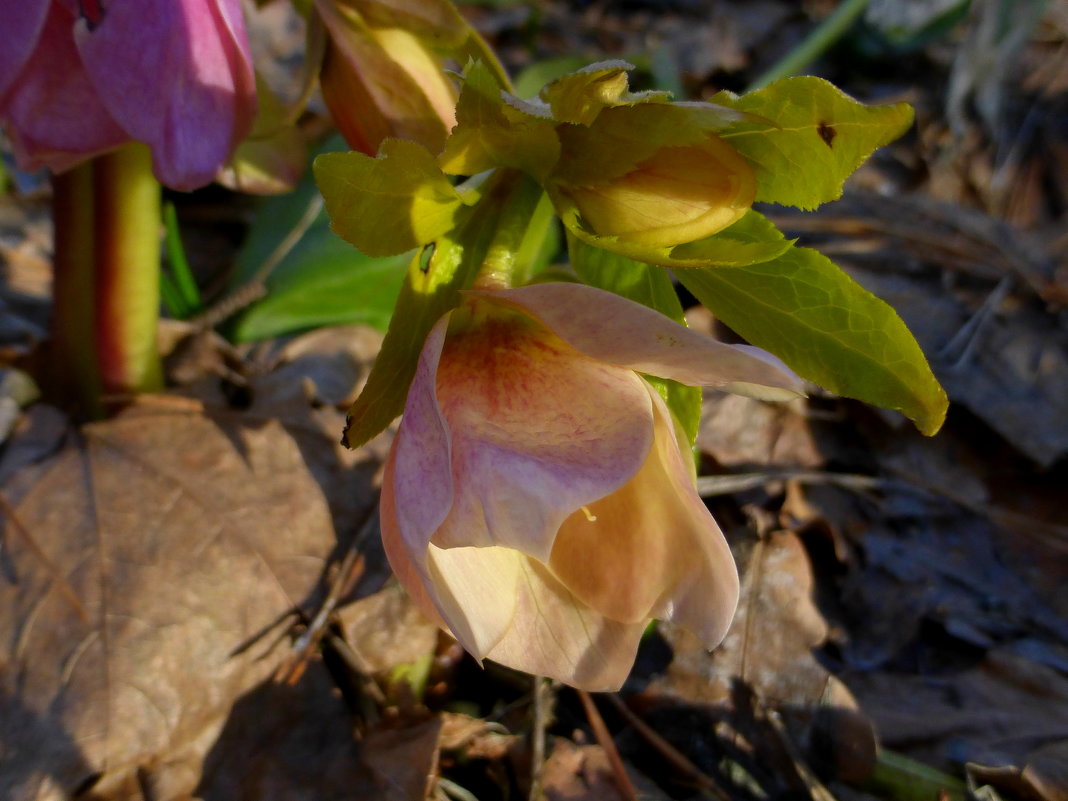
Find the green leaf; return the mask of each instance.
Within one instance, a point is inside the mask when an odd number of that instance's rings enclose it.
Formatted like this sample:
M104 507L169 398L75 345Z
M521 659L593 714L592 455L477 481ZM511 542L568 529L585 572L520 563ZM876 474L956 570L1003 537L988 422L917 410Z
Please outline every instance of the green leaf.
M472 175L498 167L516 168L535 176L543 176L558 162L559 146L553 121L537 115L533 106L513 98L514 105L507 104L499 83L489 68L479 62L474 62L467 67L456 111L457 123L439 159L441 170L454 175Z
M376 259L362 254L331 231L329 219L320 202L315 182L309 171L293 192L268 199L261 205L237 259L230 292L262 279L268 294L251 305L228 326L228 336L238 341L251 341L330 324L365 323L385 331L411 254ZM322 152L346 148L344 141L337 135L322 145ZM265 266L274 264L263 277Z
M610 236L599 236L585 229L580 220L578 211L568 198L556 192L554 199L562 221L569 232L589 245L641 262L674 268L700 268L730 266L742 266L774 259L790 248L791 244L775 226L758 212L751 210L737 222L716 234L694 242L669 247L645 245Z
M570 260L575 271L585 283L609 291L658 311L685 326L684 312L669 274L663 268L644 264L591 246L569 235L568 239ZM702 392L701 387L692 387L669 379L647 376L647 380L655 387L664 399L692 446L697 436L701 416Z
M360 253L329 231L324 217L323 222L310 229L267 281L268 295L252 305L237 318L231 330L232 339L239 342L255 341L327 325L363 323L384 332L389 323L412 254L374 258Z
M895 311L851 279L825 256L811 249L793 248L778 258L752 266L678 271L678 279L716 316L753 344L780 356L798 374L838 394L888 408L902 410L926 436L935 434L943 422L948 404L946 394L933 375L918 344Z
M433 156L424 147L411 141L393 139L384 141L376 159L356 152L322 154L314 160L314 172L335 232L367 255L376 256L396 255L427 244L453 228L463 203L459 195L439 168Z
M776 81L765 88L739 97L728 92L720 92L710 101L763 118L736 122L716 133L751 161L757 176L757 200L811 209L841 196L843 182L872 152L899 137L912 124L913 110L906 104L867 106L857 102L826 81L813 77L793 77Z
M410 262L383 345L370 373L365 387L349 411L343 442L350 448L359 447L385 429L403 410L407 395L426 336L440 317L457 305L460 291L470 285L484 261L497 233L498 222L513 197L514 184L506 176L496 176L477 206L473 207L458 228L442 235Z

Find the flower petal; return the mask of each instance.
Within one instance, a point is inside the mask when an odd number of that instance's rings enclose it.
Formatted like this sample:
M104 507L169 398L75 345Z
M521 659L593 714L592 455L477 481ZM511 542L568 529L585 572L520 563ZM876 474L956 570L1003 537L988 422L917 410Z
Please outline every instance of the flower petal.
M738 580L733 558L715 521L695 491L680 452L669 414L658 394L649 388L655 411L655 441L648 458L631 482L615 493L589 506L589 516L580 512L571 516L560 529L550 563L552 571L582 602L608 618L627 623L640 623L654 616L675 619L684 612L687 623L712 647L724 634L737 604ZM699 586L700 597L690 597Z
M397 530L404 548L421 562L435 532L446 518L453 503L453 487L448 426L438 405L435 392L436 376L449 322L449 315L445 315L432 328L425 341L408 395L403 418L390 452L392 472L383 485L383 495L388 485L394 504Z
M683 530L690 538L677 537L675 547L689 556L689 563L675 585L667 589L650 616L679 623L699 637L708 649L715 647L725 636L734 616L738 602L740 589L736 565L728 544L693 484L691 469L678 446L671 447L669 440L675 436L669 412L659 395L650 387L659 426L663 425L664 435L658 434L660 465L678 491L676 502L687 510L691 519L698 520L707 515L712 528L702 531L696 526Z
M428 588L438 610L452 633L468 652L481 661L504 636L513 623L516 612L520 570L527 558L516 550L499 547L464 547L443 549L431 544L427 553L428 573L431 582Z
M20 2L4 4L4 28L3 47L0 47L0 98L2 98L8 87L12 84L33 51L37 42L49 12L50 0L21 0Z
M91 29L84 21L76 26L75 36L86 71L108 110L132 138L151 145L155 172L162 183L177 189L190 189L210 183L240 139L250 131L256 108L255 84L250 53L239 0L146 0L108 4L101 22Z
M710 386L766 400L789 400L803 395L801 380L777 358L751 347L727 345L682 326L656 311L606 291L580 284L546 283L488 293L473 291L468 294L484 297L493 302L511 305L536 318L568 344L592 359L696 386Z
M524 559L520 564L517 605L513 623L486 657L512 668L553 678L575 687L592 691L613 691L619 689L632 667L645 622L630 624L610 620L582 604L545 566L532 559Z
M128 136L115 122L100 102L84 71L71 34L77 18L64 4L52 2L35 49L25 62L22 72L9 88L0 105L0 118L5 119L21 167L29 171L45 167L61 171L92 155L112 148L128 140Z
M467 300L466 312L478 317L472 325L450 331L437 371L437 400L451 432L452 466L456 497L450 514L433 539L441 547L502 545L547 562L557 530L570 514L625 485L643 464L652 442L652 410L644 384L632 371L589 360L529 317L482 301Z

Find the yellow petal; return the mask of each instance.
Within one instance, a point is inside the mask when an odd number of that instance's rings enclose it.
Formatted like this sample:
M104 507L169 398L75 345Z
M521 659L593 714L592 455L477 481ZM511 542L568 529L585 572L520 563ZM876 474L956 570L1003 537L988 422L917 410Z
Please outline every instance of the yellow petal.
M519 670L556 679L572 686L591 691L613 691L619 689L631 670L645 623L627 624L609 620L584 605L537 560L525 559L520 564L517 605L513 622L503 637L487 655L490 659Z
M517 551L499 547L474 548L470 547L442 549L430 544L428 555L429 576L431 580L430 593L442 617L457 640L477 659L483 659L505 635L515 617L521 564L527 559Z
M687 624L705 640L715 644L725 632L737 603L738 581L733 559L716 523L696 493L683 462L669 416L658 395L650 388L656 414L654 445L643 467L624 488L589 506L589 514L575 513L565 522L557 538L549 565L556 576L584 603L609 619L636 624L655 616L677 619L683 609ZM700 586L702 597L691 599L693 587Z

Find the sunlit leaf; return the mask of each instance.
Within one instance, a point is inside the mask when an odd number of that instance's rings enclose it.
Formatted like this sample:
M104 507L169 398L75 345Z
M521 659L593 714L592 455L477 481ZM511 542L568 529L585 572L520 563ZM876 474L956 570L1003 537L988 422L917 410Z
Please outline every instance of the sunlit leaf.
M843 181L875 150L898 138L912 124L913 110L905 103L880 106L867 106L857 102L826 81L813 77L793 77L777 81L765 88L739 97L728 92L721 92L711 98L712 102L764 118L736 122L716 133L751 161L757 173L757 200L811 209L841 196Z
M787 250L791 244L775 226L757 212L751 210L736 223L714 235L692 242L671 247L646 245L611 236L599 236L585 229L580 220L576 209L563 203L558 203L562 221L570 233L592 246L641 262L675 268L695 268L725 266L741 266L773 259Z
M408 391L426 336L437 320L458 303L459 291L469 285L482 264L496 229L496 222L510 195L508 181L495 181L459 227L438 237L434 243L415 256L409 265L383 345L371 371L364 389L349 411L344 440L349 447L358 447L385 429L403 410Z
M418 144L404 140L385 140L376 159L355 152L323 154L314 161L315 176L331 219L332 230L366 254L373 256L395 255L425 245L453 228L456 214L464 206L459 195L442 172L430 152Z
M948 402L944 391L934 377L920 348L895 310L860 286L823 255L811 249L793 248L778 258L752 266L677 271L678 279L713 313L750 342L779 356L798 374L838 394L888 408L901 410L928 436L938 431L944 419Z
M465 73L464 82L456 109L457 124L439 160L440 167L447 173L459 175L472 175L498 167L511 167L542 177L554 166L559 156L559 147L553 121L539 116L519 101L520 106L507 104L498 80L491 70L480 62L472 62Z

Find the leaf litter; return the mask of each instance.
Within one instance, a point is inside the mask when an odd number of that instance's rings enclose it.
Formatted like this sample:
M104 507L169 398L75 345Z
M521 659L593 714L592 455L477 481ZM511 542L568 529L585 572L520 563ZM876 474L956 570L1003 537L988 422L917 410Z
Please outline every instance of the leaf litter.
M596 702L640 797L916 798L875 780L891 761L874 756L875 743L964 778L979 797L1052 801L1065 798L1068 534L1062 498L1066 475L1064 202L1063 85L1049 51L1064 39L1063 13L1051 10L1020 58L1029 74L1005 77L1023 87L1037 127L970 128L957 140L948 135L939 98L920 92L917 136L879 154L843 201L793 229L893 304L916 332L955 403L946 430L935 440L920 439L889 416L820 393L788 408L708 395L700 441L706 497L735 547L747 593L726 647L709 656L667 625L648 636L625 692ZM406 606L374 543L373 484L390 435L355 453L335 447L342 415L376 346L350 329L323 329L316 337L236 354L206 340L186 363L184 398L151 401L111 422L72 431L59 411L38 404L25 411L0 458L0 595L4 649L0 664L0 796L13 798L210 799L524 797L538 775L544 798L627 798L577 696L558 687L539 703L536 683L489 664L483 672ZM667 41L678 35L676 78L691 93L745 68L758 73L805 28L806 21L777 2L725 5L729 16L709 22L681 3L653 13L642 3L572 9L550 2L534 49L617 55L644 50L651 20ZM4 240L8 285L41 273L35 243ZM499 36L525 24L519 11L472 9ZM20 353L38 329L13 317L2 342ZM948 71L952 59L930 47L903 69ZM223 378L229 394L198 382L205 373ZM923 786L959 794L949 776ZM293 651L312 632L317 648ZM9 308L23 302L4 287Z

